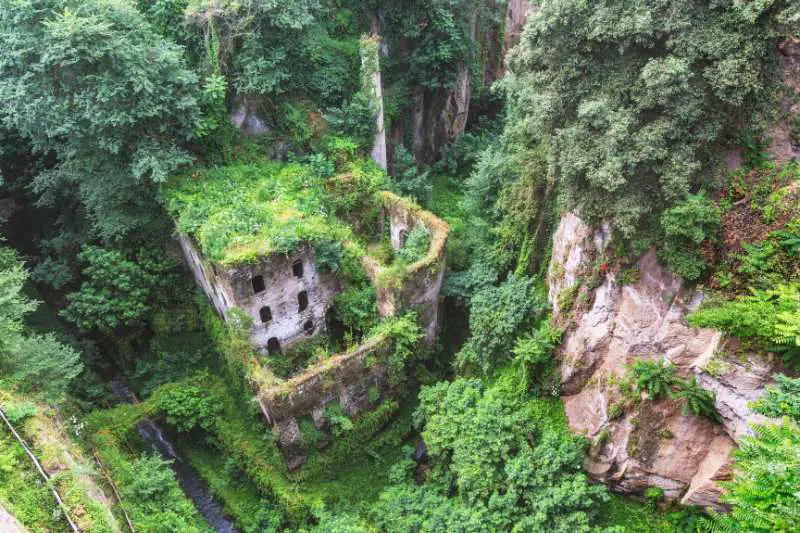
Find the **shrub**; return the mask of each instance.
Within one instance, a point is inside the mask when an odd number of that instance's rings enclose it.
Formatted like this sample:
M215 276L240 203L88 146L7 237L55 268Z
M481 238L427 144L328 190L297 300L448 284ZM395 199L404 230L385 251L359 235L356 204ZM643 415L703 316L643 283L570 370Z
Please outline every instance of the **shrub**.
M669 362L662 359L657 361L638 359L628 368L638 392L645 391L651 399L655 400L662 396L671 396L674 388L679 382L676 372L676 368Z
M401 144L396 147L394 155L395 159L394 169L394 173L391 180L392 189L402 196L409 196L415 199L419 203L426 206L431 199L432 191L432 185L430 179L429 171L426 170L421 172L418 170L417 163L412 154Z
M219 400L207 391L196 385L185 383L167 385L158 390L156 401L157 409L163 411L169 424L175 427L178 431L187 432L197 427L208 430L213 427L221 411Z
M723 502L732 506L730 513L723 514L711 513L713 519L706 523L707 529L716 531L764 533L796 531L800 518L800 502L797 497L797 488L800 484L800 471L797 467L800 456L800 426L785 418L780 425L753 425L754 436L743 436L739 443L739 449L735 452L734 477L732 481L721 483L726 490L721 498Z
M339 242L331 240L320 240L315 245L315 258L317 267L321 270L334 273L338 272L342 255L342 246Z
M800 378L793 378L777 373L774 377L776 381L776 386L770 386L766 388L766 393L756 401L751 404L751 408L760 413L770 417L776 417L789 416L800 423Z
M411 264L423 258L427 255L431 242L431 234L424 226L418 225L411 230L408 234L405 242L401 248L395 252L396 257L407 264Z
M352 430L354 427L352 420L347 416L342 407L338 402L330 402L325 408L324 415L330 423L335 436L339 437Z
M368 152L372 147L375 134L375 114L371 108L369 98L366 93L359 91L350 101L340 108L331 108L326 118L332 131L337 135L353 139L361 151Z
M532 334L528 334L517 339L513 349L514 358L513 362L520 380L530 392L542 394L542 385L547 386L554 376L554 364L553 353L561 337L561 331L553 327L549 321L544 321Z
M517 277L512 275L498 286L490 286L478 289L471 298L469 306L470 310L469 323L471 336L456 356L455 365L463 370L471 369L488 372L497 358L510 353L513 340L520 328L530 324L540 317L547 306L545 299L536 292L536 280L523 276Z
M518 390L513 376L505 375L498 382L488 385L480 380L459 379L423 388L419 394L420 402L414 416L428 450L430 467L424 483L413 482L413 463L404 461L393 472L396 484L383 492L372 514L380 530L403 532L434 531L590 531L591 506L606 498L605 487L590 484L581 467L584 454L582 442L566 430L563 413L557 400L531 399Z
M737 297L720 305L702 308L688 316L689 324L696 327L712 327L742 338L750 338L775 351L781 352L786 363L795 366L800 365L800 283L788 283L769 290L752 290L751 294Z
M659 487L648 487L644 492L645 501L648 507L654 509L658 503L664 498L664 490Z
M365 284L356 286L350 286L335 296L333 310L337 319L352 331L363 333L374 327L378 320L378 312L376 290L372 285Z
M701 243L713 237L721 224L721 212L714 202L708 199L702 194L691 195L685 200L663 213L661 219L661 226L665 237L662 248L659 252L660 257L665 260L673 272L689 281L694 281L700 278L705 272L708 265L698 248Z

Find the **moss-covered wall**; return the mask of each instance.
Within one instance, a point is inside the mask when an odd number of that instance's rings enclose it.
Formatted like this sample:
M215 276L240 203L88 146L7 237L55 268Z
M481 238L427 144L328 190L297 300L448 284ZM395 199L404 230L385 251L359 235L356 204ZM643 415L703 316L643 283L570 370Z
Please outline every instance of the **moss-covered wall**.
M425 331L425 340L429 345L435 341L438 325L439 295L443 279L445 262L445 245L449 230L447 223L409 200L385 191L380 194L384 219L389 221L390 236L393 248L398 249L403 245L404 236L420 225L424 227L431 233L431 243L427 254L422 259L404 267L401 271L383 268L375 261L368 256L364 256L364 268L376 284L379 310L381 316L393 316L410 309L415 309L420 323Z
M279 447L290 471L298 468L307 460L309 435L303 435L298 419L308 416L314 422L314 434L318 432L322 437L315 437L315 444L321 448L330 442L330 424L325 415L325 408L334 403L339 405L347 416L354 417L379 405L380 401L392 393L386 367L382 362L391 354L392 340L384 335L369 339L350 352L323 361L285 382L258 392L259 402L268 421L272 426Z
M307 459L311 440L314 447L326 446L331 440L330 419L325 415L326 407L335 404L347 417L358 417L361 413L374 409L393 393L387 362L393 351L393 339L387 335L378 335L370 338L351 351L325 360L286 381L278 382L272 375L268 381L257 379L258 368L251 369L249 376L265 419L272 426L277 443L290 470L298 469ZM251 342L257 349L266 349L270 338L277 337L283 346L306 337L305 322L311 319L315 332L324 328L326 312L340 286L335 275L317 272L313 248L303 245L289 254L272 254L258 262L226 268L208 264L189 237L181 235L180 240L186 259L198 282L223 317L231 319L233 306L240 308L252 319ZM383 190L379 196L384 224L388 222L393 247L402 247L402 234L422 225L431 233L431 243L426 256L413 263L387 267L361 251L361 263L376 286L379 311L382 317L391 317L413 309L423 330L425 342L430 345L435 341L438 324L439 294L444 274L445 246L449 228L446 223L409 200ZM309 302L306 312L298 312L297 292L307 291ZM272 321L261 323L260 308L270 306ZM263 276L264 291L254 292L253 276ZM296 276L292 266L298 260L302 265L303 275ZM304 438L302 427L315 433L314 439ZM344 245L358 247L357 243L347 240Z

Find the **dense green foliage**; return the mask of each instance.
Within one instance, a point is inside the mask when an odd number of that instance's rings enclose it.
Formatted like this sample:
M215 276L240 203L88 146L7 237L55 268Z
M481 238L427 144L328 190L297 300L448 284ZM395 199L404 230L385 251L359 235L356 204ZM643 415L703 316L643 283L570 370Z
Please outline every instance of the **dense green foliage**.
M563 427L561 409L550 400L533 400L519 394L514 385L515 380L507 377L488 387L479 380L459 379L451 383L442 383L423 389L420 394L420 406L415 414L415 422L421 427L431 463L426 469L425 483L419 487L412 482L413 461L404 461L393 467L392 476L398 484L385 491L375 512L379 526L384 530L401 531L485 531L489 530L560 531L589 531L590 511L593 503L605 497L603 488L590 485L580 469L582 457L581 445Z
M412 229L408 234L406 240L400 249L396 253L396 257L407 264L413 263L425 257L430 247L431 239L430 233L425 227L420 225Z
M0 385L32 394L40 393L52 400L61 400L70 382L83 370L79 355L74 349L59 342L53 333L42 335L30 335L25 333L23 318L36 307L36 303L29 300L22 292L27 273L13 251L4 247L0 249L0 337Z
M68 527L51 492L25 454L21 446L13 440L9 433L4 430L0 434L0 498L5 508L31 531L63 530Z
M291 251L302 243L329 242L333 239L342 240L350 236L349 230L329 214L342 210L349 211L360 205L361 200L379 187L383 178L374 165L360 161L346 164L342 174L327 178L317 172L315 165L281 164L269 162L258 165L240 165L215 168L177 178L164 190L167 207L176 219L178 230L195 238L207 259L224 265L254 261L265 255ZM329 196L325 191L332 188L335 193ZM358 185L348 196L343 193Z
M507 352L515 334L527 324L531 324L537 316L542 314L546 306L542 296L536 293L535 280L525 277L511 277L499 286L490 286L477 290L470 300L470 329L472 336L456 357L456 365L465 370L471 370L487 372L496 364L508 359Z
M93 246L86 246L79 255L79 259L87 265L82 270L85 280L78 291L68 294L69 306L62 312L65 318L84 330L114 331L117 327L128 326L140 322L156 308L169 301L168 291L176 285L178 263L174 260L163 256L163 250L141 249L130 259L117 249L105 249Z
M544 2L529 19L521 44L510 59L512 74L504 83L510 107L509 135L515 138L549 139L553 168L558 171L559 186L568 207L577 207L590 223L606 218L627 237L642 233L649 218L683 198L701 183L717 144L729 140L747 114L757 112L772 96L778 84L772 43L781 30L780 18L789 15L789 2L752 3L687 1L675 2L610 0L592 4L564 0Z
M124 500L128 514L138 530L147 531L183 531L196 533L212 531L183 493L165 459L157 455L145 454L135 457L130 457L120 448L120 444L112 435L102 432L94 436L95 449L103 464L110 472Z
M771 386L767 387L766 392L760 399L753 403L752 407L758 412L770 417L780 417L787 416L796 420L800 421L800 378L791 378L781 374L775 374L776 386Z
M68 204L81 206L70 218L84 212L92 235L117 240L157 218L151 183L163 182L178 166L191 160L180 146L193 136L199 120L197 77L185 64L180 47L157 35L130 3L101 0L89 2L70 0L4 1L0 8L0 98L5 104L0 111L3 123L27 139L38 154L55 154L57 163L37 174L32 186L40 195L40 202L47 205ZM64 230L71 229L65 219Z
M123 506L138 531L208 531L164 458L150 454L135 425L145 419L160 425L242 531L696 531L701 512L666 511L663 490L649 486L643 504L612 495L581 471L588 442L571 434L559 397L559 343L610 269L621 286L638 279L633 257L650 245L674 273L717 291L689 319L691 326L714 327L743 340L739 352L778 351L790 366L800 364L798 164L769 162L768 141L759 134L779 92L780 41L798 37L796 0L542 0L531 10L521 37L505 20L519 18L518 3L498 0L0 0L0 226L34 271L26 293L40 295L49 305L36 312L31 297L22 292L29 274L11 249L0 248L0 399L13 422L24 425L42 460L61 470L52 482L91 530L104 532L94 491L106 493L108 515L122 523ZM189 235L215 269L255 262L265 255L313 247L320 272L333 273L341 284L326 317L326 332L278 354L257 354L250 342L252 318L232 308L222 320L179 264L173 233ZM727 531L790 531L798 521L798 385L796 377L779 376L753 408L766 415L787 417L780 424L754 427L754 435L743 438L725 499L733 510L702 525ZM398 317L378 317L378 295L401 289L407 267L425 258L434 236L420 226L394 251L379 206L381 188L412 198L450 224L438 329L433 346L422 345L423 330L413 309L397 308ZM308 366L330 371L331 355L351 349L365 339L388 337L391 349L365 357L389 382L344 387L326 372L326 405L297 418L298 445L308 460L291 473L277 441L287 436L263 423L270 409L253 390L286 392L286 379ZM613 243L574 288L553 304L563 312L550 320L544 275L559 214L575 209L588 224L610 223ZM620 384L624 405L667 398L718 423L715 394L662 359L635 361ZM64 530L47 487L38 481L20 449L0 432L0 500L33 530ZM388 174L367 158L376 135L372 77L380 69ZM123 378L142 402L112 406L117 402L105 382ZM720 171L722 155L737 142L745 165L729 175ZM784 93L780 118L796 141L798 119ZM60 435L35 429L25 421L60 420ZM361 262L366 253L381 265L374 285ZM7 391L30 400L6 402ZM349 403L370 407L352 416Z
M666 262L674 273L689 281L694 281L701 277L707 267L706 262L699 248L702 243L712 237L721 224L721 212L714 202L708 199L702 194L688 196L688 198L662 213L661 222L665 239L659 250L659 254Z
M699 310L689 316L688 320L693 326L712 327L728 332L741 338L752 339L765 346L780 351L788 364L795 365L800 364L800 284L790 283L767 290L753 290L751 294L738 297L717 306L712 305Z
M682 415L705 416L714 422L721 423L721 418L715 407L715 393L699 385L695 375L691 375L688 380L681 379L677 374L677 368L671 363L662 359L657 361L642 359L638 359L629 366L629 371L626 377L633 390L637 393L646 392L650 400L656 400L666 397L679 399L682 403Z
M797 498L797 488L800 484L800 471L797 466L800 455L800 429L796 422L785 420L779 425L757 425L753 427L755 435L742 438L736 453L735 474L734 480L724 484L728 491L722 499L733 507L729 515L714 515L713 526L714 531L787 532L795 530L800 517L800 503Z

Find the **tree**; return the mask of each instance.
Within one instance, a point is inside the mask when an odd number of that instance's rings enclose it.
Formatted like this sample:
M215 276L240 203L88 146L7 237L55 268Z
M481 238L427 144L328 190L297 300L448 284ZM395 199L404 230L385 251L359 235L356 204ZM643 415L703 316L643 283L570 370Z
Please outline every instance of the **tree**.
M536 284L534 278L511 276L499 286L489 286L478 289L471 298L469 324L471 337L456 356L456 366L462 370L479 370L485 373L489 371L499 358L510 352L514 337L518 330L525 325L530 323L546 309L546 303L540 295L535 292Z
M47 400L57 401L62 399L69 384L83 369L78 352L56 340L53 334L43 335L26 335L24 328L24 316L36 308L36 303L28 299L22 292L27 273L13 251L7 248L0 248L0 331L0 384L25 392L42 393Z
M192 138L199 119L198 79L184 64L181 48L157 35L130 3L105 0L0 0L0 102L0 121L30 141L38 154L55 154L58 163L37 175L32 186L40 195L39 204L56 205L77 197L91 223L91 235L108 239L119 239L154 220L158 213L151 184L162 182L175 168L191 159L179 146Z
M400 462L392 473L396 484L383 492L373 514L378 526L391 531L442 531L477 532L482 531L581 532L590 531L590 507L606 496L604 487L590 484L581 469L583 448L564 426L560 405L552 400L531 400L518 390L516 377L509 373L490 386L474 379L458 379L451 383L444 382L421 389L420 404L414 416L428 450L430 466L424 483L418 486L412 479L413 461Z
M774 42L790 25L781 25L793 3L789 0L765 3L642 0L605 0L589 3L566 0L543 1L529 17L521 42L509 57L510 73L502 84L509 103L506 137L510 139L546 139L551 153L550 168L558 180L558 187L567 208L577 208L588 223L607 221L628 239L642 234L647 222L656 226L660 212L700 188L718 145L732 140L751 114L765 108L780 84Z
M67 294L69 305L61 314L82 329L113 332L116 328L140 323L154 307L157 302L163 302L169 300L170 292L177 284L176 271L178 264L175 260L164 258L161 251L142 249L135 256L127 257L121 250L87 246L79 255L79 259L86 264L82 272L85 278L78 291Z

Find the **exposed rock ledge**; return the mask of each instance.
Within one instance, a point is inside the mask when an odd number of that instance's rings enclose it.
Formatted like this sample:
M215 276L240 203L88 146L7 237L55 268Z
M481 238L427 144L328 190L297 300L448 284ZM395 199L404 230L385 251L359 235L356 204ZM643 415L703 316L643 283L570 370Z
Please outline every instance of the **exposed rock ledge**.
M650 486L662 487L668 499L678 499L687 504L719 507L718 500L721 490L716 481L730 478L731 453L736 447L736 439L750 431L747 424L764 420L748 409L747 404L760 396L772 373L772 365L753 356L740 363L725 355L734 343L715 330L691 328L684 317L701 303L703 293L684 287L682 281L659 264L653 248L638 260L639 280L620 287L613 266L599 279L600 263L611 238L608 229L591 230L575 214L565 214L554 236L552 256L548 274L549 294L556 321L567 328L560 352L563 399L571 428L593 440L586 467L592 477L623 493L640 493ZM619 411L620 394L617 380L636 357L670 359L684 378L694 373L703 386L716 391L716 406L723 419L723 425L714 424L705 419L682 415L679 402L672 400L642 401L637 408ZM571 310L563 302L570 297L576 298ZM587 287L593 276L596 288Z

